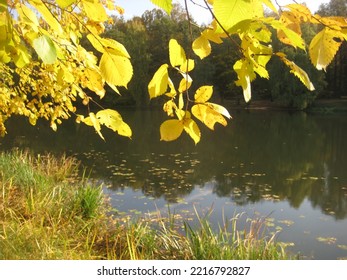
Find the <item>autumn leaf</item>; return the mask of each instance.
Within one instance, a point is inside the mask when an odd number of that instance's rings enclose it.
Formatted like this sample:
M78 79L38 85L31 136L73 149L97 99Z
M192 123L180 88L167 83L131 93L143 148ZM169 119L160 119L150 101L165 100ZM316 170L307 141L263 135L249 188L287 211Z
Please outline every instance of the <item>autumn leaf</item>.
M193 115L202 122L209 128L214 131L214 127L216 123L220 123L221 125L226 126L227 122L223 116L207 105L203 104L197 104L193 106L191 110Z
M284 63L292 70L289 71L302 81L301 82L311 91L315 90L314 86L310 80L308 74L301 68L292 61L288 60L283 54L277 54Z
M193 41L192 48L195 54L199 56L201 58L199 59L203 59L211 54L211 46L209 40L207 39L203 36L199 36L198 38Z
M193 140L196 145L200 140L201 138L201 133L199 128L195 121L190 118L187 118L183 120L183 126L185 131Z
M159 67L159 68L155 73L151 81L149 82L148 87L149 94L151 99L157 97L166 93L168 86L169 81L168 70L168 64L164 64Z
M57 51L53 42L50 37L46 35L42 35L34 40L33 42L33 46L36 52L43 62L47 64L52 64L56 61L57 57Z
M211 97L213 93L213 86L201 86L196 92L194 96L195 102L200 103L204 103L208 101Z
M183 122L179 120L175 119L170 119L172 120L168 120L162 123L160 127L160 131L161 139L159 140L166 141L173 141L179 138L183 131L184 127Z
M312 64L319 70L326 70L326 67L330 64L337 52L341 44L343 39L343 35L339 32L333 30L329 28L325 28L317 34L312 40L309 46L309 53Z
M151 2L164 10L169 14L171 13L172 7L172 0L151 0Z
M123 56L112 54L106 51L102 56L99 65L101 73L104 79L110 84L117 86L122 86L127 87L127 86L131 79L133 74L133 69L131 63L129 59Z
M172 67L180 66L186 62L186 56L184 51L180 44L175 39L171 39L169 42L169 55L170 63Z

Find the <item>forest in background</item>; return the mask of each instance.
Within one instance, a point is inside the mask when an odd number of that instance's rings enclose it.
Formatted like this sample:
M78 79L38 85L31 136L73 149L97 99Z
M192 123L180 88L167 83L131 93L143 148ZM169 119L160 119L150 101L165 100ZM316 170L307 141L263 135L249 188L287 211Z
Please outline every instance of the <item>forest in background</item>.
M192 42L206 26L200 26L190 17L191 23L188 22L186 11L181 5L175 4L170 16L160 9L154 9L146 12L140 17L135 17L129 20L114 15L114 23L106 26L105 37L116 39L126 47L130 55L134 70L134 75L127 90L123 89L121 97L113 93L107 95L99 102L103 105L122 105L145 106L163 104L159 99L150 102L147 86L154 73L162 63L168 59L168 43L171 38L176 39L187 52L187 56L196 58L191 49ZM319 71L311 64L307 52L282 44L277 38L274 31L272 40L274 51L287 53L289 59L293 61L307 72L316 89L314 92L310 91L294 76L288 70L279 59L273 58L269 63L270 79L258 79L253 82L253 100L270 100L283 106L304 109L310 107L317 98L334 99L346 96L347 76L347 43L343 42L333 61L328 67L326 72ZM213 54L203 60L196 59L195 72L192 77L196 85L203 84L213 85L220 103L228 99L238 104L243 101L242 89L234 84L237 78L232 66L238 58L238 45L227 40L222 44L212 44ZM331 0L330 3L321 6L317 13L323 16L347 16L347 0ZM303 37L307 42L311 40L319 27L307 23L302 29ZM84 45L88 51L93 49L88 40L84 40ZM234 40L239 40L235 35Z

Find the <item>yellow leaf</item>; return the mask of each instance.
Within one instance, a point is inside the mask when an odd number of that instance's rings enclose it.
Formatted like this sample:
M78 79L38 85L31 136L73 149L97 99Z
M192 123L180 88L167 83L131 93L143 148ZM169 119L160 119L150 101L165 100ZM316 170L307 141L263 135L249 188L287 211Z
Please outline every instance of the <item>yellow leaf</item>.
M240 22L244 20L250 19L259 18L263 17L263 10L262 3L258 0L232 0L234 1L228 0L215 0L213 6L215 15L218 20L223 27L227 30L231 29L235 25ZM224 32L218 24L216 31L218 33L222 33Z
M273 4L271 0L261 0L265 5L271 9L274 13L278 14L278 12L274 5Z
M107 83L111 84L115 86L122 86L127 87L127 85L131 79L133 74L133 69L130 60L123 56L119 56L106 52L102 55L99 66L100 68L101 74Z
M178 108L181 109L183 109L184 105L183 95L181 92L179 95L179 100L178 104L179 104Z
M209 55L210 55L211 51L211 46L209 40L208 40L203 36L201 36L194 40L192 46L194 53L200 57L200 59L203 59Z
M33 10L27 7L26 5L22 4L17 4L17 10L19 14L24 21L30 21L33 25L34 26L39 26L39 23L37 17L33 11Z
M227 125L227 121L225 119L222 115L211 108L207 105L203 104L197 104L193 106L191 110L193 115L202 122L209 128L214 131L214 127L215 123L219 123L225 126Z
M194 96L195 100L195 102L200 103L204 103L208 101L211 97L213 93L213 86L201 86L196 92Z
M195 66L195 64L194 60L190 59L187 59L189 60L184 61L182 65L180 67L180 71L184 73L185 73L189 72L193 70Z
M185 53L183 49L177 41L178 40L172 39L169 42L169 53L170 63L172 67L180 66L186 62L186 57Z
M179 120L183 120L183 119L188 117L185 115L189 114L189 112L178 108L175 110L176 115Z
M288 44L296 48L297 47L301 48L301 49L305 50L305 43L302 37L297 33L286 26L286 25L279 21L272 18L262 20L266 23L270 24L271 26L277 30L277 36L282 43Z
M251 82L255 77L254 71L253 70L250 64L250 62L245 59L242 59L237 61L234 65L234 69L236 72L238 76L239 81L236 81L236 85L241 86L243 89L244 98L246 103L250 101L251 97Z
M341 44L343 39L343 35L339 32L326 27L315 36L312 40L309 47L309 53L312 64L319 70L325 69L330 64L338 50Z
M171 119L173 120L168 120L162 123L160 127L160 131L161 139L159 140L166 141L173 141L179 138L182 133L184 126L182 121L175 119Z
M82 0L83 7L86 14L89 19L96 22L103 22L107 20L108 18L108 16L101 2L92 0Z
M173 112L175 111L173 110L177 110L177 107L174 101L172 100L167 101L163 106L163 109L168 115L169 116L173 117L174 116Z
M213 29L207 28L209 29L205 29L202 33L203 34L201 35L210 41L211 41L215 43L219 44L223 43L223 40L221 39L221 35L216 33L214 29Z
M118 133L119 135L131 138L132 134L132 131L129 125L124 122L122 122L120 126L118 128Z
M231 116L226 108L218 104L207 102L206 105L208 105L210 108L224 116L230 119L231 119Z
M286 8L290 9L290 11L294 14L297 21L306 22L311 21L311 19L312 15L310 10L307 6L300 4L288 4L290 5L286 5Z
M53 15L44 3L40 0L34 0L32 1L28 1L30 4L31 5L36 8L43 17L44 19L53 30L60 34L64 33L63 32L63 29L59 22L58 21Z
M83 83L85 87L87 87L94 92L101 98L103 98L105 94L104 84L102 78L101 74L95 69L90 68L86 68L84 72L84 73L86 77L86 81Z
M89 113L89 117L81 119L81 121L90 126L93 126L95 130L103 140L105 140L102 134L101 133L101 127L99 122L94 113L90 112L92 113Z
M182 72L183 78L180 82L178 90L181 93L186 92L190 87L192 83L192 79L191 78L188 74L183 74Z
M169 14L171 13L172 7L172 0L151 0L152 4L153 3L159 7L163 9Z
M309 77L305 71L298 66L293 62L284 57L285 56L280 55L279 57L291 70L290 72L294 74L295 76L299 78L302 83L311 91L315 90L314 86L310 80Z
M130 128L123 120L121 116L117 111L110 109L105 109L98 112L97 111L96 118L99 120L100 124L104 125L115 132L117 132L119 135L124 136L131 138L132 134L132 132Z
M168 87L169 80L168 73L168 64L164 64L159 67L159 68L154 75L151 81L149 82L148 87L149 94L151 99L159 96L165 93Z
M186 133L192 138L196 145L200 140L201 138L201 133L199 128L195 121L190 118L188 118L183 120L183 126Z
M65 8L71 5L77 1L78 0L56 0L58 5L62 8Z
M87 38L94 48L98 51L102 53L106 52L110 52L113 54L130 58L130 56L123 44L120 43L112 39L106 38L102 38L99 36L95 34L89 34L88 33Z

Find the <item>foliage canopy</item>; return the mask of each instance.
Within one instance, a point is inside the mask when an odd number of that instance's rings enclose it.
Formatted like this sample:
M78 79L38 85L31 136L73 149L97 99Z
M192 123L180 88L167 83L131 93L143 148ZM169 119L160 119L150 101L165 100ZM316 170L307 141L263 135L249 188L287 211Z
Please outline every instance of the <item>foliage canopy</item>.
M125 46L116 40L104 37L105 24L112 24L111 10L122 15L123 9L110 0L0 0L0 134L6 134L5 121L12 115L25 115L33 126L40 117L48 120L53 130L65 119L74 116L77 121L93 127L102 139L101 127L105 126L123 136L132 137L132 131L116 110L102 108L97 112L92 112L89 104L104 97L106 84L118 95L120 87L127 87L134 74L130 56ZM237 58L230 67L237 75L236 85L242 88L245 101L250 101L252 94L252 82L258 77L269 79L268 64L272 57L277 57L311 92L315 89L307 73L298 65L289 59L286 53L276 50L272 45L274 33L280 42L296 50L307 52L312 63L318 70L326 70L343 42L347 37L347 21L344 17L313 14L304 4L293 3L285 6L277 6L270 0L201 0L202 6L210 11L213 17L211 24L201 31L197 38L191 38L191 50L185 51L178 40L172 38L169 43L168 61L160 66L147 86L150 98L166 97L163 108L170 118L160 126L161 139L167 141L175 140L185 131L196 144L200 141L201 133L196 119L212 130L217 122L224 126L231 117L226 108L209 100L213 97L213 87L209 85L200 85L196 91L191 89L193 81L191 74L197 62L209 56L212 52L212 44L222 44L228 41L238 48ZM310 41L305 41L302 35L302 27L305 23L317 26L317 32ZM150 0L169 14L173 6L172 0ZM76 112L76 103L80 101L88 110L87 117ZM84 37L95 50L95 54L88 51L80 44ZM196 28L193 24L189 23L188 29ZM187 19L190 19L187 7Z

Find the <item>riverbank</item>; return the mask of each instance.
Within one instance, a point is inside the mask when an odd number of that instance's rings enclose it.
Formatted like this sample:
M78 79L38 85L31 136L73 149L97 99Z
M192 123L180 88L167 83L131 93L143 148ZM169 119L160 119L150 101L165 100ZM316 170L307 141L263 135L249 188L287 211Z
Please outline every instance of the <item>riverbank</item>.
M153 217L137 218L117 215L109 206L107 197L103 193L101 187L91 185L85 177L78 176L79 163L73 158L63 156L59 158L49 155L34 156L27 152L16 151L0 154L0 259L165 259L288 259L284 245L275 241L275 237L264 234L264 223L258 220L250 221L249 230L236 230L237 215L229 225L224 225L218 232L213 231L207 219L200 218L200 227L192 228L187 222L176 220L175 215L161 217L160 213ZM183 225L184 231L179 230Z
M347 97L337 99L319 99L315 100L313 104L309 107L305 109L301 110L293 107L289 107L276 102L273 102L269 100L253 100L247 105L244 101L240 102L230 100L222 102L224 103L222 104L228 108L236 110L240 109L255 110L262 110L285 111L304 111L310 113L347 113Z

